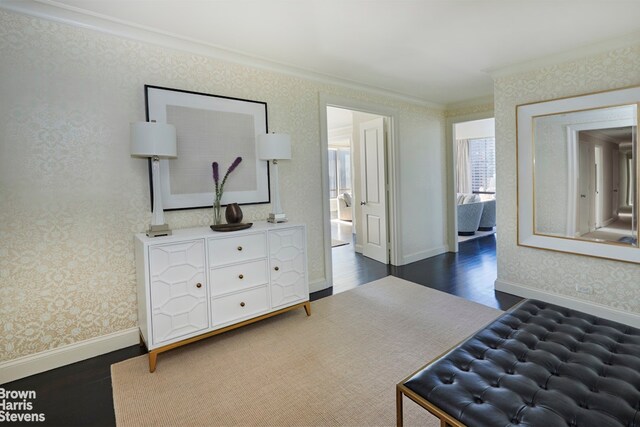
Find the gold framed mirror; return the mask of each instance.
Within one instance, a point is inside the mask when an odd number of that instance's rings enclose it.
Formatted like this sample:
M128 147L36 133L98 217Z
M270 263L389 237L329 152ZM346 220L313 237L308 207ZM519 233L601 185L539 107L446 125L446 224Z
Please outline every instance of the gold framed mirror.
M638 219L639 168L637 134L640 87L636 87L521 105L517 107L518 213L518 245L640 263Z

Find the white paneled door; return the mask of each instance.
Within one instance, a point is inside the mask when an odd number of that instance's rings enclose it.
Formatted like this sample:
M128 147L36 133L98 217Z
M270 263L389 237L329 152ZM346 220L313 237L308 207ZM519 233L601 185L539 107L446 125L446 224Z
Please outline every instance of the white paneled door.
M385 156L386 151L384 121L383 117L360 124L361 184L361 219L363 239L363 255L383 263L387 264L389 259L388 253L387 230L387 215L386 169Z

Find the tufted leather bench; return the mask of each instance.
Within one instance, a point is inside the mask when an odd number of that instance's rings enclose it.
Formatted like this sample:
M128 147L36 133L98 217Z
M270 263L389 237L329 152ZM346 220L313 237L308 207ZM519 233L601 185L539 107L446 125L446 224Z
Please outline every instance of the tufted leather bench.
M474 335L397 385L397 423L402 426L402 399L405 395L441 419L441 426L515 426L640 427L640 329L537 300L525 300Z

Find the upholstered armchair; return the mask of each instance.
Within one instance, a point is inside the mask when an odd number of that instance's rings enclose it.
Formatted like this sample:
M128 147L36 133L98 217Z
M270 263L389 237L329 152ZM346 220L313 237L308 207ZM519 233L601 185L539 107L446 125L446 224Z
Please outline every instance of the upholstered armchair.
M350 193L344 193L338 196L338 219L345 221L352 221L352 199Z
M478 230L483 231L491 231L496 225L496 200L495 199L489 200L483 202L484 206L480 220Z
M472 203L458 204L457 207L458 235L465 236L474 235L479 226L483 210L484 203L480 202L476 202Z

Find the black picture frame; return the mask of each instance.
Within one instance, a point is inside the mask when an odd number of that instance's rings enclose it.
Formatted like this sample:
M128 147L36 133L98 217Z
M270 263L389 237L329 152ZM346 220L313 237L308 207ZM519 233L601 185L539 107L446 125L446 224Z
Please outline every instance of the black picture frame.
M244 157L242 163L229 175L222 198L222 205L233 203L245 205L270 203L270 181L268 161L258 159L257 138L259 134L268 133L267 108L266 102L210 94L151 85L144 85L146 120L176 125L178 153L177 159L160 159L160 177L162 184L162 198L165 211L213 207L214 183L212 177L211 162L218 161L221 180L232 161L238 156ZM153 188L151 194L153 206Z

